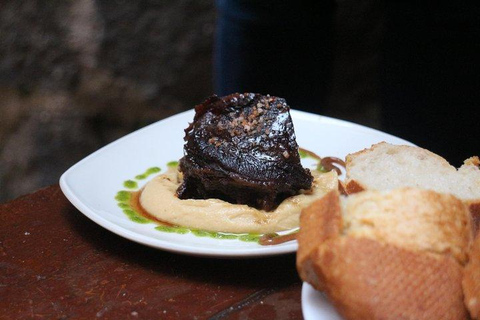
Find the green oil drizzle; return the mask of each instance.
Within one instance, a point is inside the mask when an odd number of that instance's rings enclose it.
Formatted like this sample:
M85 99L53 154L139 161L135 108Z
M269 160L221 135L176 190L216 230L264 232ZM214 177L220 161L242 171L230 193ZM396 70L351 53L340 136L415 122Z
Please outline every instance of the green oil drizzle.
M124 209L123 211L131 221L142 224L150 223L152 221L138 214L135 210L129 209Z
M173 168L177 167L179 163L177 162L179 161L171 161L167 163L167 166L171 168Z
M240 234L220 232L215 232L197 229L193 229L177 226L158 225L154 228L159 231L169 233L186 234L190 233L198 237L206 237L215 239L236 240L247 242L258 242L262 234L244 233ZM142 224L152 223L156 223L156 222L143 216L134 209L131 204L132 194L139 187L137 182L133 180L126 180L123 184L124 187L131 190L124 190L118 191L115 197L118 206L131 221ZM160 167L151 167L141 174L135 175L135 180L144 180L151 175L161 171ZM178 166L178 161L171 161L167 163L167 167L174 168ZM300 150L300 155L302 158L311 157L310 155Z
M329 171L321 165L321 158L318 157L311 154L305 150L301 148L300 147L298 151L301 159L311 159L317 161L316 170L323 173L328 173Z
M115 199L117 200L117 204L122 210L127 217L132 221L138 223L144 224L152 222L152 221L144 217L137 212L133 209L130 203L131 197L131 191L122 190L116 193Z
M260 234L243 234L245 235L240 235L238 239L241 241L248 242L258 242L261 236Z
M300 158L304 159L310 157L310 155L308 153L301 149L299 149L299 154Z
M328 170L322 166L320 162L317 165L316 170L320 172L327 173L330 171Z
M121 203L125 203L129 202L131 197L131 193L128 191L126 191L122 190L117 193L115 197L116 200Z
M215 239L238 240L248 242L257 242L261 236L260 234L239 234L220 232L216 232L204 230L196 229L191 229L182 227L170 226L157 226L155 229L160 231L172 233L185 234L190 233L198 237L206 237Z
M125 188L132 189L137 189L138 187L138 183L136 181L130 180L125 180L123 184Z
M118 206L123 209L129 209L130 207L130 205L126 203L118 203Z
M152 167L148 169L143 173L135 176L136 181L137 180L143 180L150 176L151 175L157 173L161 171L161 168L157 167Z
M190 230L186 228L181 227L171 226L160 225L154 228L156 229L156 230L164 232L171 233L185 234L190 232Z
M169 233L185 234L189 233L194 235L198 237L206 237L215 239L238 240L248 242L257 242L261 236L260 234L239 234L219 232L207 231L208 230L192 229L183 227L159 225L155 227L156 230Z

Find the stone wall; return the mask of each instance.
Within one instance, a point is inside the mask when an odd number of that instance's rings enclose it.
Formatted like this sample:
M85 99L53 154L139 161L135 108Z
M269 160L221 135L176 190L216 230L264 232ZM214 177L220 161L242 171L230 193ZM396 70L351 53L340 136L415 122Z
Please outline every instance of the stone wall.
M59 176L71 165L99 147L142 126L191 107L212 93L212 48L215 14L212 1L185 0L153 1L26 0L4 2L0 7L0 139L0 200L8 199L58 181Z
M212 0L115 1L81 0L21 0L2 2L0 9L0 202L57 182L59 177L69 166L103 145L140 127L192 107L212 93L212 47L215 24L215 12ZM330 107L326 114L378 127L375 77L376 45L381 28L381 8L375 0L360 3L351 1L340 1L337 19L338 34L337 57Z

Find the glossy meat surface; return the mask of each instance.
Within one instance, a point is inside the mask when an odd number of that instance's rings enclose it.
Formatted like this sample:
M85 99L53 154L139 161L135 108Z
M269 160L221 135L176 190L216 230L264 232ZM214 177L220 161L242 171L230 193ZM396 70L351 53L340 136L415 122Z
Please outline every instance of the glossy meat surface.
M282 200L297 193L302 189L310 189L313 179L309 171L301 166L293 125L286 101L281 98L249 93L234 94L221 98L214 96L195 107L196 114L193 122L186 130L184 156L180 161L180 168L184 177L183 183L176 192L180 199L196 199L217 198L236 204L245 204L268 211L275 209Z

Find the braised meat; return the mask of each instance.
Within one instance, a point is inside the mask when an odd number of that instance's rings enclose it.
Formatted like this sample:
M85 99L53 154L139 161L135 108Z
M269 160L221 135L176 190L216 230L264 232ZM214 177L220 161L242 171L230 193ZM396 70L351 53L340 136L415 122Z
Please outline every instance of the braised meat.
M285 198L296 194L302 189L310 189L313 179L308 169L304 169L301 164L293 126L289 111L289 107L284 99L276 97L250 93L240 94L236 93L222 98L213 96L195 107L196 114L193 121L185 131L184 157L180 161L179 167L185 179L177 191L177 196L182 199L196 199L217 198L236 204L244 204L268 211L275 209Z

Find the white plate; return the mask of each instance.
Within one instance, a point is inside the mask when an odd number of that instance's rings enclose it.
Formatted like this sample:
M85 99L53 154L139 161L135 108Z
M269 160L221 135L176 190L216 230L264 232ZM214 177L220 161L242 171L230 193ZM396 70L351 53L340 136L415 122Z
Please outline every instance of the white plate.
M337 312L322 292L316 290L311 286L307 283L304 282L302 288L302 296L301 294L302 308L303 316L305 320L344 320Z
M122 189L124 181L131 179L151 167L160 167L164 171L168 162L179 159L183 154L183 144L184 130L193 119L194 111L190 110L155 123L130 134L104 147L77 163L64 173L60 180L61 189L74 206L89 218L103 227L123 237L139 243L164 250L195 255L226 257L241 257L264 256L296 252L297 245L295 241L273 246L262 246L252 242L198 237L191 234L179 234L162 232L155 229L155 224L139 224L131 221L123 212L114 198L118 191ZM379 131L344 121L293 110L291 112L299 146L315 152L321 156L334 156L343 158L349 153L364 149L377 142L384 141L396 144L411 144L406 141ZM138 181L140 188L146 180Z

